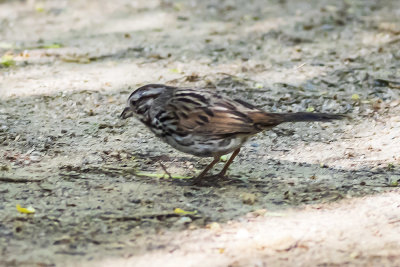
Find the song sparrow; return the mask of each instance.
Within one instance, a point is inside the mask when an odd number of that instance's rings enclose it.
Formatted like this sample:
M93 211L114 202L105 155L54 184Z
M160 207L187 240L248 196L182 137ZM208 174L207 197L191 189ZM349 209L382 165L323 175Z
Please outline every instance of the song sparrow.
M240 99L232 100L213 91L173 87L160 84L149 84L136 89L128 98L127 106L119 117L125 119L134 115L150 129L154 134L173 147L183 152L202 157L214 157L214 159L197 178L197 180L203 177L219 160L221 156L233 152L231 156L219 174L223 176L232 162L239 152L241 147L251 136L285 122L314 121L328 121L343 118L343 115L335 114L302 112L294 113L268 113Z

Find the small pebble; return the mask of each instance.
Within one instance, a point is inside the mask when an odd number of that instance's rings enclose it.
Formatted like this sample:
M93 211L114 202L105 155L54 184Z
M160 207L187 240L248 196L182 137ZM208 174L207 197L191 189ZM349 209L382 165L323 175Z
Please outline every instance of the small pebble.
M192 220L190 217L188 217L185 216L180 218L174 223L179 225L183 224L187 224L193 221Z
M245 193L241 194L242 201L244 204L253 205L257 199L255 194L248 193Z

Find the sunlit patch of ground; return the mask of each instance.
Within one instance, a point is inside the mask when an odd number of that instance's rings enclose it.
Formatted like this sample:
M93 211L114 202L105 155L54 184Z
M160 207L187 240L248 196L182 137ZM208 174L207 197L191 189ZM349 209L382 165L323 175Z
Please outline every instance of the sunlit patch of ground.
M234 266L311 266L322 265L395 266L400 264L400 257L398 253L398 241L400 237L400 199L399 190L377 196L365 197L358 199L349 199L330 205L311 205L300 211L270 212L266 210L260 210L248 214L239 221L231 221L225 224L210 225L209 229L203 229L179 233L172 236L166 234L152 245L160 247L154 252L149 252L136 256L131 256L128 251L123 259L110 258L83 264L86 266Z

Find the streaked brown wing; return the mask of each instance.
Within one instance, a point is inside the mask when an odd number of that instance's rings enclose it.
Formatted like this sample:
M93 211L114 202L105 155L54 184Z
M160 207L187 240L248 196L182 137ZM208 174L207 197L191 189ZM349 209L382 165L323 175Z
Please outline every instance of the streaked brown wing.
M176 92L174 96L166 105L166 109L178 119L178 131L187 132L199 135L220 135L243 134L253 134L261 131L255 125L254 120L248 115L251 113L261 113L258 109L245 106L239 102L223 99L208 91L199 93L198 91L190 89L183 89Z

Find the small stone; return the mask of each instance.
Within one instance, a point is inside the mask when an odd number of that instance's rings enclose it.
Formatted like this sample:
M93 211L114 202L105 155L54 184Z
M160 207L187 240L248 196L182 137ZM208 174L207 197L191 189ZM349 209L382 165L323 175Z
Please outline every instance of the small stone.
M267 212L267 210L265 209L258 209L260 210L256 210L251 212L247 214L246 213L246 217L251 218L259 217L260 216L264 216Z
M82 161L83 166L84 165L89 164L97 164L102 162L103 160L99 155L95 154L90 154L86 156L85 156Z
M41 153L37 151L33 151L30 155L30 160L33 162L38 162L40 161L42 157Z
M255 194L248 193L245 193L241 194L242 201L244 204L253 205L257 199Z
M193 221L192 220L190 217L188 217L185 216L180 218L174 223L179 225L186 224L187 224Z
M248 239L250 236L250 234L248 230L246 229L239 229L236 234L236 238L241 239Z
M114 151L110 153L109 152L109 156L114 157L119 157L119 152L115 151Z
M213 222L209 224L205 227L211 230L217 230L215 231L220 230L221 230L221 228L220 224L217 223L217 222Z
M0 132L4 132L8 131L9 127L5 125L2 125L0 128Z
M10 166L6 165L0 165L0 171L9 171L10 170Z

